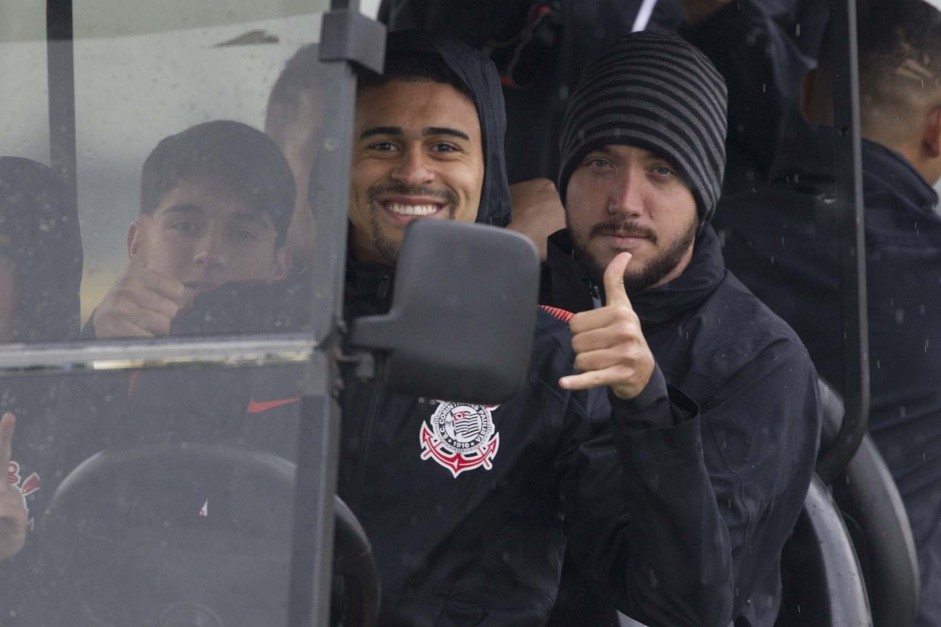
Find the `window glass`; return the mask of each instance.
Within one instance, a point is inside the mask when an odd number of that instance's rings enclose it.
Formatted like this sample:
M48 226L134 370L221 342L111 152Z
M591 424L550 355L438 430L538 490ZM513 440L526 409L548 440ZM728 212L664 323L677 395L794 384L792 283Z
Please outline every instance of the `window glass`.
M301 107L282 102L274 119L268 112L270 94L290 58L318 39L325 0L249 0L146 2L122 0L74 0L73 40L47 43L45 3L21 2L0 5L0 294L0 413L16 415L7 479L30 510L26 547L0 564L0 625L286 625L294 479L303 374L311 358L310 313L318 299L331 303L332 291L314 288L308 257L296 262L291 244L312 246L312 235L291 236L290 224L306 211L306 227L314 224L305 189L315 161L346 174L348 152L318 150L325 124L326 99L350 97L331 110L352 111L352 74L341 68L330 71L347 89L322 89L326 74L313 47L307 51ZM302 165L286 141L298 128L311 128ZM327 437L326 426L306 430L311 448ZM311 416L322 425L324 401ZM341 115L330 122L340 127L350 119ZM176 346L169 360L158 350ZM244 358L228 359L229 346ZM93 313L107 314L98 325Z

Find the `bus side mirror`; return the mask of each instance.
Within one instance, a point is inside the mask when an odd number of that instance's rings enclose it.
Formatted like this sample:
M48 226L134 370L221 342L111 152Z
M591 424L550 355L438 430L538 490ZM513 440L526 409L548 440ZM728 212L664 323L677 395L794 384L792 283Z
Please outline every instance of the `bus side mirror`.
M407 227L398 259L391 310L386 315L361 317L352 322L350 340L354 346L385 354L385 384L392 390L428 398L481 403L501 403L513 396L524 382L528 368L537 309L539 261L535 247L525 236L501 228L439 220L416 220Z

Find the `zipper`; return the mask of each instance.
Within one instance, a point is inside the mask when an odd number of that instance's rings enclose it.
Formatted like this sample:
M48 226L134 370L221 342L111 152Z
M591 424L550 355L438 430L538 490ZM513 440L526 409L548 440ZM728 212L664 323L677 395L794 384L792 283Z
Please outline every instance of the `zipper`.
M373 428L384 393L382 387L375 382L371 382L371 387L373 391L363 428L363 432L357 468L357 474L354 484L354 490L352 494L352 502L348 504L354 512L359 512L365 495L365 488L367 477L367 466L369 458L368 454L371 443Z

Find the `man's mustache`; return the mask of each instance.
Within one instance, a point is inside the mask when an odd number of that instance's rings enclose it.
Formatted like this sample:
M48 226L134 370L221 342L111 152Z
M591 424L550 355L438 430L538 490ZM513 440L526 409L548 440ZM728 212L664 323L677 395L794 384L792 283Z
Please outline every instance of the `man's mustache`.
M388 183L370 186L367 192L367 197L370 203L374 203L378 201L378 197L384 195L394 195L440 199L444 205L456 206L458 201L456 193L449 189L437 189L426 186L412 186L401 183Z
M656 244L657 238L656 234L653 230L634 221L626 220L615 220L615 221L600 223L593 226L588 237L605 236L631 237L647 239Z

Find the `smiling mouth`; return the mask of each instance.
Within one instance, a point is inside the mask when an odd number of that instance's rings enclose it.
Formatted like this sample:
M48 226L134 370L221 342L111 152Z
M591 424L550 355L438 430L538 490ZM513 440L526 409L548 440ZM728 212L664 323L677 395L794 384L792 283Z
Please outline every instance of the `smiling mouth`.
M389 212L399 216L408 217L422 217L434 214L442 210L443 206L438 204L409 204L398 202L387 202L382 205Z

